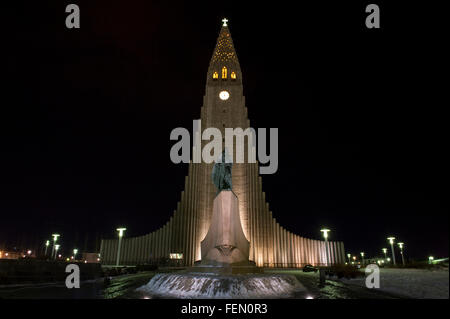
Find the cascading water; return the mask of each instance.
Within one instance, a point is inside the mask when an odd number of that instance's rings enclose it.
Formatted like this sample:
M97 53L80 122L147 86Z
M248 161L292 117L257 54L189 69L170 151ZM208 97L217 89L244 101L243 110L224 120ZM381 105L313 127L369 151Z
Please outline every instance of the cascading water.
M170 274L169 273L155 275L148 284L136 289L138 291L161 298L221 298L226 299L230 298L234 299L249 298L288 298L299 292L307 292L294 276L290 275L272 275L256 274L234 275L215 275L209 274L187 273Z

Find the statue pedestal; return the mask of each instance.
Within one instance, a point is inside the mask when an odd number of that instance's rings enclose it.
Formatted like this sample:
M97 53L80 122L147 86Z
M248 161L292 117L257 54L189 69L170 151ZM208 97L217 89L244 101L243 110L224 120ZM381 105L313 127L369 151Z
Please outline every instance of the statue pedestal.
M213 212L210 227L206 236L201 243L201 249L202 265L218 266L237 265L241 266L250 265L249 260L249 243L244 234L240 220L238 199L233 192L224 190L219 193L214 200L213 205Z

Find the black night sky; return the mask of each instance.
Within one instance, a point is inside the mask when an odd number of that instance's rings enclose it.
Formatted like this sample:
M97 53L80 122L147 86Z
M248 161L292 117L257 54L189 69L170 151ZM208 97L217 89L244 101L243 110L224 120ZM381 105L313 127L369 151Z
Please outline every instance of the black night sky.
M5 9L7 29L2 43L5 90L0 116L0 247L35 247L43 244L52 232L60 232L63 250L95 250L100 238L116 237L115 227L127 226L127 236L142 235L157 229L169 219L179 200L188 166L172 164L169 157L171 129L181 126L192 130L192 119L199 119L208 66L223 17L227 17L243 74L245 96L252 127L279 127L279 170L275 175L263 175L263 188L274 216L289 230L306 237L320 238L320 226L332 228L330 240L344 240L347 251L354 253L380 254L389 234L406 243L405 256L422 259L431 254L440 257L448 255L448 178L444 169L449 163L444 154L448 148L447 118L443 116L444 103L436 98L441 89L436 76L442 69L436 58L438 48L430 8L380 1L382 28L377 30L365 28L365 6L371 2L358 1L320 2L293 7L273 2L243 6L242 2L219 1L160 4L152 1L73 1L41 1L37 4ZM65 29L65 5L77 3L81 10L81 29Z

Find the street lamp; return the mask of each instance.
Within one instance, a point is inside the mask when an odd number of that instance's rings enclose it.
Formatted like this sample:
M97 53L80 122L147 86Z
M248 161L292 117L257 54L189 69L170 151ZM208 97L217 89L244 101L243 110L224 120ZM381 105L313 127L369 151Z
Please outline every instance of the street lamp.
M433 256L429 256L428 261L429 259L429 264L432 264L434 259L434 257Z
M385 256L385 259L387 259L387 248L382 248L382 250Z
M125 232L126 228L117 228L116 230L119 232L118 237L119 235L118 250L117 255L116 266L119 266L120 256L121 245L123 234L124 236L124 230Z
M59 250L60 246L61 245L57 244L55 246L55 260L57 256L57 251Z
M325 240L326 256L326 266L329 266L329 261L328 244L328 233L331 230L324 228L320 230L323 234Z
M47 256L48 246L49 248L50 242L48 239L45 244L45 256Z
M56 243L58 239L59 236L60 238L60 235L58 234L52 234L53 239L53 243L52 256L53 258L53 253L56 260L56 255L55 251Z
M73 252L74 258L76 261L76 256L78 252L78 249L74 249Z
M362 263L363 267L365 263L364 255L365 257L365 253L363 252L360 253L360 254L362 258Z
M349 265L351 262L351 255L349 252L347 255L349 261Z
M393 265L396 265L395 253L394 248L394 243L395 237L390 237L386 238L388 239L391 246L392 254Z
M400 249L400 253L402 258L402 263L404 267L405 264L404 256L403 252L403 248L404 244L403 242L399 242L398 244Z

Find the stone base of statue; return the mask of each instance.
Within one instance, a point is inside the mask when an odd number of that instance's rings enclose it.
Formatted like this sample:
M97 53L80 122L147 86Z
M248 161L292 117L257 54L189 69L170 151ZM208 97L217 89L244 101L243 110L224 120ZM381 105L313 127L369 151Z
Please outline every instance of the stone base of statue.
M250 244L243 231L240 219L238 197L230 190L222 190L215 198L213 204L213 209L210 227L207 234L201 243L201 261L196 262L194 267L189 268L189 271L198 273L233 274L256 273L261 273L263 269L256 267L255 263L249 260L249 252Z
M249 261L249 251L250 243L246 238L242 228L239 211L238 198L232 191L223 190L215 198L213 204L213 209L210 227L206 236L201 243L201 256L202 264L207 265L230 265Z

